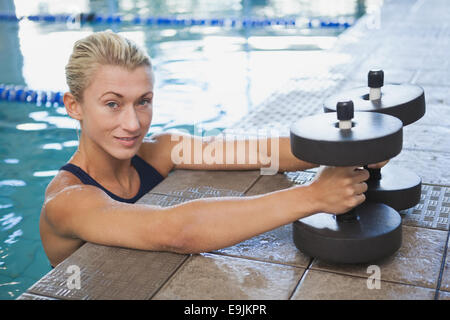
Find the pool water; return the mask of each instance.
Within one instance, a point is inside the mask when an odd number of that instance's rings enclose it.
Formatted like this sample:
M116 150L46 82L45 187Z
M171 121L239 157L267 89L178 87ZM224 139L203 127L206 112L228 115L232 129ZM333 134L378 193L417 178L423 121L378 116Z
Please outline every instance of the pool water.
M214 134L236 122L280 87L285 80L305 72L314 74L316 69L323 73L321 66L314 66L314 55L331 47L342 29L311 29L295 27L235 28L196 26L191 27L118 25L85 25L77 26L53 23L40 23L23 20L19 22L0 22L0 83L25 85L34 90L66 91L64 68L74 42L94 31L112 29L132 39L148 50L154 66L156 77L153 121L148 134L171 130L188 130L192 133ZM77 148L76 122L68 117L63 106L0 101L0 299L15 299L51 269L41 244L39 232L39 217L46 187L61 166L66 163ZM88 12L108 13L117 12L157 16L181 14L192 17L241 17L245 15L261 17L301 16L308 17L359 17L361 1L353 0L333 1L334 7L327 1L232 1L152 1L151 5L144 1L79 1L76 7L66 8L57 1L35 1L32 5L27 0L1 1L0 12L15 10L18 16L41 13Z

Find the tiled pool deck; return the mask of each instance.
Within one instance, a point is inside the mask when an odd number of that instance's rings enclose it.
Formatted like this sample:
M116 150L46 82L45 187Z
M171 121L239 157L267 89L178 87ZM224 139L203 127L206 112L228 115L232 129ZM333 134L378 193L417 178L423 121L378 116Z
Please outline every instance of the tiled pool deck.
M450 61L450 15L447 0L385 1L379 16L366 16L340 37L332 51L343 61L322 77L288 78L284 86L228 131L276 128L283 134L289 134L289 124L295 119L305 115L322 112L321 105L324 98L344 88L362 85L370 67L380 66L385 70L385 82L408 82L424 86L427 105L426 115L420 120L404 129L404 147L402 153L391 162L411 169L421 176L423 183L421 202L415 207L401 212L403 220L403 245L395 255L376 263L381 269L381 285L379 289L368 289L367 278L373 274L367 272L368 265L331 265L304 255L293 245L291 225L287 225L228 248L204 254L186 255L158 252L151 252L86 244L30 288L17 299L304 299L450 299L449 232L450 200ZM247 196L265 193L289 187L296 183L304 183L314 176L314 171L281 173L273 176L262 176L259 171L199 171L177 170L138 202L147 204L167 206L202 197ZM66 268L75 264L81 268L81 289L68 289Z

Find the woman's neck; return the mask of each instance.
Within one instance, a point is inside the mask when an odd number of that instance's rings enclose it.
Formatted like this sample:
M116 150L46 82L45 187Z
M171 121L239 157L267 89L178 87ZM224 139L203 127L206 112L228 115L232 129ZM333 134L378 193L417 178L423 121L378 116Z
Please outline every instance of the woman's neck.
M87 138L82 134L80 138L79 146L77 150L70 160L70 162L74 163L85 171L99 183L112 184L112 185L117 184L126 189L131 186L133 171L131 164L131 158L123 160L113 157L91 139Z

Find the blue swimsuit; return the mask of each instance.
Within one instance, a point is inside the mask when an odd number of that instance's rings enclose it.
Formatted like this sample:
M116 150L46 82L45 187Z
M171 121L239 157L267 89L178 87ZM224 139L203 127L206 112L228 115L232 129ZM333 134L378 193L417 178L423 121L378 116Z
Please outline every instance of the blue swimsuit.
M164 178L159 172L139 156L136 155L131 159L131 163L138 173L140 178L140 187L138 193L133 197L129 199L123 198L116 195L111 192L105 188L96 181L88 174L82 169L74 164L68 163L61 167L60 170L64 170L68 171L72 173L80 179L84 184L91 185L98 187L108 194L113 199L121 202L132 203L136 202L150 190L160 183Z

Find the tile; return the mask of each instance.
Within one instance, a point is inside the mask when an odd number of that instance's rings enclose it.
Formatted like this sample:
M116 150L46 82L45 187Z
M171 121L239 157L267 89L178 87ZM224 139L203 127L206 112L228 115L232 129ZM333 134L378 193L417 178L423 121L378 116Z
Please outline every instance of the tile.
M409 125L403 128L403 148L423 150L434 152L445 152L450 153L450 126L446 127L445 126L437 125L439 121L436 125L430 126L416 124Z
M411 126L416 125L422 125L433 126L437 125L448 128L450 127L450 109L449 105L440 104L436 103L429 103L427 100L426 104L426 108L425 115ZM427 91L425 94L428 95ZM411 127L409 126L404 129Z
M435 152L407 149L403 148L402 152L397 156L390 160L392 164L409 168L421 177L423 183L450 186L450 171L447 169L450 168L450 153L442 152Z
M450 106L450 94L448 86L436 85L422 85L423 90L424 88L425 95L425 99L427 106L431 104L440 104L446 106Z
M342 78L328 76L330 77L320 78L308 77L296 79L290 79L286 87L283 91L274 92L269 99L265 101L241 119L241 120L226 131L229 132L238 129L242 129L249 130L273 128L278 130L280 135L284 135L289 134L289 127L298 118L323 112L322 106L324 98L331 95L339 89L343 80Z
M288 188L294 185L294 184L291 180L287 178L285 174L281 173L278 173L274 175L261 175L254 185L247 191L246 190L245 196L250 196L263 194L271 192Z
M162 253L97 246L92 244L86 244L80 251L70 257L32 287L28 292L64 299L95 299L99 298L106 299L148 299L170 276L183 262L187 257L182 255L165 256L171 253ZM137 202L142 203L161 206L163 207L180 203L189 199L169 195L149 193ZM65 281L68 276L65 272L68 266L74 264L80 266L82 278L81 277L82 290L72 290L68 289ZM139 271L141 267L147 270L156 270L152 273ZM165 264L165 268L161 268L161 263ZM285 177L280 173L279 178Z
M314 270L307 270L298 287L294 293L291 299L298 300L398 300L396 299L404 300L409 299L413 300L417 299L432 300L434 299L435 290L408 285L392 283L383 281L379 281L379 289L374 286L374 280L369 278L373 274L369 274L364 277L356 277Z
M68 300L103 299L111 300L122 299L150 299L189 256L172 253L145 251L96 245L91 243L87 243L61 263L27 290L27 293ZM76 267L78 267L80 277L79 288L75 287L74 277L70 278L77 271ZM75 268L72 272L68 267Z
M179 299L183 300L214 299L231 300L240 299L244 300L251 299L259 300L272 299L288 299L295 288L303 273L304 269L237 258L210 254L193 255L164 286L153 298L158 300L165 299Z
M289 224L257 236L230 247L225 248L215 251L216 253L250 259L284 264L307 268L311 260L311 258L300 252L294 245L292 237L292 224Z
M364 264L347 265L343 264L331 264L315 259L312 264L311 269L329 271L338 273L363 277L367 275L367 269L369 265L378 265L381 270L381 280L407 284L435 289L438 281L445 244L447 240L447 232L439 230L403 226L402 232L403 234L401 249L392 256L372 263Z
M436 65L436 69L430 70L420 70L414 82L420 85L429 85L446 86L450 86L450 76L448 72L449 71L441 70L440 65Z
M150 191L153 194L161 194L180 197L187 199L193 199L209 197L242 196L245 191L257 180L260 174L260 170L226 171L182 170L175 170L172 174Z

